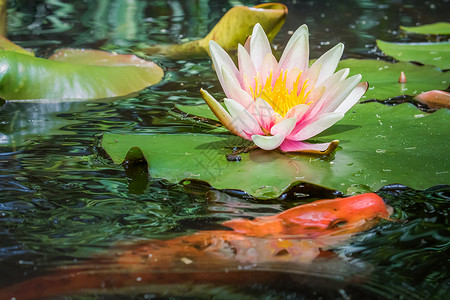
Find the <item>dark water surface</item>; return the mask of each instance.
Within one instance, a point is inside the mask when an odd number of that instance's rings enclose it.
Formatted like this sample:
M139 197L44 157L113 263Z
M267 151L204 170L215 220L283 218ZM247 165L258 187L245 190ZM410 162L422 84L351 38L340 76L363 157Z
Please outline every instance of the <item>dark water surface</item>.
M50 268L82 260L108 248L116 242L141 238L166 238L213 228L222 221L241 216L256 216L275 213L303 202L308 202L327 195L326 191L315 190L308 195L294 194L271 201L259 201L243 195L232 195L195 185L186 187L148 176L144 165L126 169L113 165L97 153L96 137L103 132L138 133L208 132L209 127L180 119L170 113L175 104L202 104L199 92L200 87L219 92L220 86L208 59L192 61L173 61L161 58L151 58L163 67L166 73L163 82L145 90L135 97L120 100L46 104L5 103L0 109L0 286L4 287L44 273ZM324 265L322 278L309 278L293 273L287 279L265 284L254 283L237 290L227 286L203 291L206 297L272 299L444 299L449 293L449 270L450 224L449 220L450 186L436 186L420 192L401 186L389 186L377 192L395 209L394 217L402 222L382 221L378 226L360 235L351 244L335 249L343 259L357 261L364 276L358 283L342 284L339 280L347 268ZM9 1L9 38L23 46L31 48L44 57L59 47L76 47L97 48L107 45L125 53L130 46L138 44L172 43L203 37L233 3L253 5L259 1L69 1L47 0L43 1ZM274 43L282 46L289 38L289 32L306 22L310 29L311 57L317 57L338 42L345 42L345 57L378 57L374 40L401 41L414 40L414 36L402 36L398 30L399 25L412 26L448 20L450 1L297 1L286 2L289 12L286 22ZM187 298L192 295L172 295L169 289L166 295L140 293L102 296L89 295L79 299L148 299L158 297ZM334 281L327 278L326 273L336 275Z

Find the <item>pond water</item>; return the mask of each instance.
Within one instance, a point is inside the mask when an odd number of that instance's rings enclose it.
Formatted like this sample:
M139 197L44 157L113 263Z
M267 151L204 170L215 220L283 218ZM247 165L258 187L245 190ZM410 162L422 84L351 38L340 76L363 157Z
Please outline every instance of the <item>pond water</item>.
M0 288L46 273L54 267L78 262L109 249L119 242L141 239L164 239L215 228L221 222L238 217L252 217L276 213L299 204L331 196L328 190L308 187L277 199L263 201L241 194L213 190L202 184L183 185L170 183L147 174L145 166L121 167L105 159L97 145L98 136L103 132L124 133L161 133L206 132L210 128L178 118L171 113L175 104L199 104L203 102L199 93L200 87L219 92L220 86L209 60L170 60L158 57L152 59L165 69L165 80L133 97L118 100L65 103L4 103L0 110ZM75 299L164 299L191 298L277 299L444 299L449 292L449 254L450 240L448 207L450 199L450 186L437 186L421 191L398 185L390 185L376 192L396 209L392 218L403 220L398 222L384 220L375 227L357 236L351 243L334 249L341 259L334 263L317 265L315 276L297 272L294 266L283 271L283 277L268 282L252 281L239 288L230 285L202 286L199 294L193 288L175 291L172 286L159 291L119 291L107 294L97 293L71 297ZM97 48L104 46L126 53L131 46L141 43L171 43L203 37L229 8L234 4L256 5L259 1L99 1L9 1L8 20L10 39L25 47L34 49L43 57L60 47ZM399 33L399 25L412 26L448 20L449 1L356 1L286 1L289 11L285 24L274 41L275 45L284 45L290 36L289 32L306 22L310 29L311 56L316 57L340 41L346 44L345 57L379 57L374 40L401 41L412 39Z

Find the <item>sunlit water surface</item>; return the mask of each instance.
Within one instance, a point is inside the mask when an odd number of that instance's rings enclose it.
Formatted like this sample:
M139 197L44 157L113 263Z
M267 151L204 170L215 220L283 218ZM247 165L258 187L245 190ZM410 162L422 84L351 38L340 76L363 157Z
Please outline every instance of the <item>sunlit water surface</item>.
M273 214L298 204L327 196L328 190L293 194L271 201L259 201L243 195L231 195L201 186L185 187L147 176L145 166L125 168L111 164L96 147L97 136L103 132L141 133L209 132L210 127L184 120L171 113L175 104L202 104L198 90L201 86L220 94L220 87L208 59L192 61L173 61L160 58L151 58L162 66L166 73L163 82L145 90L135 97L119 100L48 104L5 103L0 111L0 225L0 286L6 286L45 273L49 268L79 261L109 248L117 242L142 238L166 238L213 228L222 221L237 217ZM254 283L237 290L226 286L203 291L205 297L272 299L371 299L444 299L449 291L449 212L450 186L437 186L421 192L400 186L390 186L378 192L396 209L393 218L402 222L382 221L378 226L360 235L350 244L335 249L342 258L360 262L364 278L356 283L339 284L325 278L309 278L295 274L268 284ZM137 43L173 43L202 37L236 1L73 1L69 4L56 0L39 1L11 1L8 18L10 38L23 46L35 49L39 55L46 56L58 47L75 47L98 48L105 45L124 52ZM317 57L336 43L345 42L345 57L378 57L374 40L403 41L412 38L398 34L399 25L411 26L447 20L449 1L288 1L289 12L286 23L275 40L275 45L285 45L291 31L304 23L308 24L311 34L311 57ZM159 295L143 293L87 296L82 299L149 299ZM323 272L339 276L347 270L331 266ZM165 297L184 298L191 295L171 295L169 289ZM253 6L258 1L241 1Z

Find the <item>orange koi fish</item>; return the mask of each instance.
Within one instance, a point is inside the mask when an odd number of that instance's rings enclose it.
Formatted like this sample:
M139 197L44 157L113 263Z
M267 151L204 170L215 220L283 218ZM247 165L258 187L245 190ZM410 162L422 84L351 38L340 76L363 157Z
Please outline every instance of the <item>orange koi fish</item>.
M273 280L287 264L299 266L310 264L327 250L349 239L353 234L369 228L381 218L388 218L392 211L377 194L369 193L351 197L317 201L292 208L276 215L259 217L252 220L242 219L235 219L222 223L224 230L203 231L169 240L146 240L128 245L123 245L83 264L60 267L52 273L29 280L0 290L0 300L38 299L92 292L101 293L110 293L125 289L129 292L134 291L156 292L164 287L169 291L173 291L181 283L186 290L186 284L197 285L205 284L224 285L238 285L248 281L257 282Z

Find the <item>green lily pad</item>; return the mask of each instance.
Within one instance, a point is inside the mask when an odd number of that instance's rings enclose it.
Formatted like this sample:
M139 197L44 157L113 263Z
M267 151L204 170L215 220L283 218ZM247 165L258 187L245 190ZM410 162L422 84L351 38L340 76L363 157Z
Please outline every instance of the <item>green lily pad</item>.
M88 66L84 55L80 56L80 63L74 63L78 54L74 52L70 63L34 57L16 52L0 50L0 98L11 101L62 101L95 99L119 97L134 93L160 81L163 75L162 69L154 63L137 58L132 59L126 54L124 61L128 60L128 63L119 65L97 66L95 62ZM109 58L112 54L103 51L103 56ZM99 59L99 50L94 58Z
M374 99L383 100L402 95L409 95L414 96L426 91L437 89L438 90L444 90L450 85L450 72L443 72L439 69L433 66L426 65L420 66L407 62L403 62L391 63L379 60L346 59L341 61L338 66L338 69L343 68L350 68L350 75L361 74L363 81L369 81L369 88L361 100ZM403 71L407 79L407 83L399 83L398 81L401 71Z
M438 22L436 23L419 26L412 27L400 26L400 30L401 29L407 32L420 34L441 35L450 35L450 23L446 22Z
M181 58L185 60L186 56L193 57L207 57L209 50L209 41L214 40L227 51L236 49L239 43L243 45L252 32L253 28L256 23L260 23L267 35L270 41L274 38L284 23L287 13L287 8L284 4L278 3L263 3L253 7L239 6L234 7L227 12L207 35L202 39L196 40L181 44L165 45L156 45L148 47L140 47L135 50L148 55L162 55L173 59Z
M446 156L450 134L448 127L450 120L450 110L441 110L427 116L410 104L404 104L393 107L388 107L378 103L358 104L346 114L344 119L320 135L315 137L313 141L324 142L336 139L340 139L340 146L333 156L325 158L292 154L283 154L276 151L256 150L241 154L242 160L238 162L227 161L225 155L231 153L231 147L242 145L249 142L235 136L224 134L215 135L209 134L138 135L104 134L101 145L115 163L119 164L126 160L130 161L144 159L148 162L150 174L156 178L164 178L172 182L177 182L189 178L206 181L218 189L239 189L261 199L277 197L288 189L294 182L303 181L324 186L345 192L349 192L357 186L374 191L387 184L399 183L420 189L439 184L450 182L450 161Z
M450 68L450 42L446 42L434 43L430 42L418 43L391 43L380 40L377 40L377 46L386 54L400 61L413 61L436 66L444 70Z

